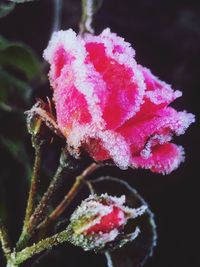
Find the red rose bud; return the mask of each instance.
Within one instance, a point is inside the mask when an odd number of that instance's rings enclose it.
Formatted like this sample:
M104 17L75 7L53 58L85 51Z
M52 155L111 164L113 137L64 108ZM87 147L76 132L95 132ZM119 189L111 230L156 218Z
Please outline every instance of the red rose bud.
M85 250L99 250L104 248L107 243L115 241L117 237L121 234L123 229L129 219L133 219L143 214L147 208L146 206L142 206L136 209L128 207L124 205L125 201L125 196L117 197L110 196L106 194L99 196L95 195L91 195L81 203L81 205L75 210L70 219L70 223L68 229L70 232L70 239L69 241L75 245L80 246ZM135 238L139 235L139 228L136 228L136 230L131 236Z

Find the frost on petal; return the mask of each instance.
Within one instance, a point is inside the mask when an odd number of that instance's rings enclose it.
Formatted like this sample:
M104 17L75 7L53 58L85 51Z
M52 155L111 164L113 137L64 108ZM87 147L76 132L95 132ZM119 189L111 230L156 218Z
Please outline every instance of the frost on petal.
M100 132L99 136L101 139L102 144L104 149L108 151L109 154L111 159L113 159L113 160L117 166L118 166L122 169L127 169L130 163L130 159L131 155L130 148L124 137L120 134L116 132L110 131L105 131L101 133Z
M110 159L110 156L108 151L104 148L101 140L99 139L90 138L88 141L83 144L84 149L86 150L95 161L102 161Z
M55 102L56 108L58 125L59 125L64 135L67 136L71 130L74 125L78 123L83 124L87 123L91 121L91 115L88 108L87 100L83 93L77 85L77 80L81 81L81 70L84 74L84 65L82 64L85 58L86 54L83 44L72 30L62 31L55 32L47 48L44 52L44 58L49 62L51 66L49 76L51 84L54 90L54 94L53 97ZM77 70L80 68L79 73Z
M126 123L118 130L120 134L122 134L131 147L132 153L141 153L147 157L151 155L151 149L158 144L162 144L168 142L172 139L173 134L179 135L184 134L185 131L194 120L194 116L191 114L184 111L182 112L178 112L174 109L170 107L167 107L152 113L144 115L143 118L139 113L139 119L137 115Z
M74 125L75 124L80 123L84 124L90 122L91 120L91 116L88 110L87 102L86 101L83 95L73 86L69 87L66 87L61 89L57 89L57 90L54 94L54 99L56 103L57 119L58 123L62 130L64 135L67 136L71 130Z
M132 161L132 166L135 168L139 168L150 169L151 171L163 174L168 174L170 173L177 168L180 164L180 163L184 161L184 151L182 147L171 143L167 143L165 144L159 145L153 148L153 150L151 156L147 158L145 158L139 155L140 156L133 156Z
M44 52L44 58L49 62L51 67L49 75L52 86L54 90L54 99L56 106L57 116L58 122L67 138L70 131L79 124L84 125L87 123L94 123L98 125L99 129L103 128L104 123L102 119L102 115L99 106L103 98L100 99L96 93L97 88L104 90L104 82L94 70L92 65L85 63L87 52L85 48L85 43L83 39L75 34L71 29L66 31L55 32L47 48Z
M96 232L94 233L101 232L105 233L117 228L118 228L126 223L126 219L125 214L121 209L117 207L113 207L111 212L101 217L100 221L94 225L89 228L86 233L88 234L91 233Z
M98 36L93 36L89 35L85 38L86 42L86 49L88 53L87 63L91 63L96 71L101 77L105 83L106 87L106 90L104 94L104 102L101 106L103 117L106 123L107 129L115 129L121 125L138 111L142 102L145 87L142 74L137 65L134 59L134 51L130 46L130 44L126 43L123 39L112 34L108 29ZM116 114L116 109L117 111L117 117Z
M67 141L72 147L77 148L81 146L89 153L91 157L97 161L103 161L108 159L112 159L116 165L123 169L127 169L130 163L131 153L130 148L124 137L120 134L116 132L109 130L100 131L95 125L89 124L85 124L83 127L79 125L72 131L68 137Z
M110 159L112 159L116 165L120 167L122 169L127 169L130 163L131 154L129 146L125 140L121 135L117 133L113 133L109 131L106 131L102 133L99 133L99 137L95 139L93 138L89 139L88 141L84 143L84 147L89 154L93 158L97 161L102 161Z
M161 105L161 106L165 105L165 106L169 104L177 98L183 95L182 94L179 90L174 91L169 84L166 83L160 80L159 78L152 74L150 70L144 67L140 66L139 67L143 74L145 81L146 86L145 97L147 99L156 105Z

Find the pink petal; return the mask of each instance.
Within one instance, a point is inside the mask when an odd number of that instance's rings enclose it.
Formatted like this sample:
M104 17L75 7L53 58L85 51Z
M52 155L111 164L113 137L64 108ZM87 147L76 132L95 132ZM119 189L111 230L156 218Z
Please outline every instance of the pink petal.
M69 85L63 88L57 88L56 92L54 94L54 100L56 104L56 108L58 125L59 125L62 130L64 135L67 136L75 124L79 123L83 124L87 123L91 121L91 116L88 110L88 106L86 101L83 95L72 85L70 87Z
M110 156L108 151L104 148L103 149L103 145L100 139L89 138L91 139L87 140L83 145L83 147L90 155L95 161L102 161L110 159Z
M101 79L105 82L106 89L103 93L104 102L101 106L104 121L106 122L106 129L114 129L118 127L135 114L139 110L142 100L145 88L142 75L133 57L134 55L134 51L130 46L130 44L126 43L122 38L116 37L116 35L110 33L110 31L106 30L99 36L87 36L86 41L86 47L88 54L87 60L86 62L93 65L96 72L100 74ZM102 88L98 88L98 92L100 92ZM117 116L115 115L117 110Z
M80 66L85 58L86 52L82 44L77 38L76 34L71 30L65 31L67 32L61 31L54 34L47 48L44 52L44 56L46 60L50 63L51 67L49 75L50 81L53 88L54 92L53 98L55 102L57 115L57 120L61 130L66 138L74 126L74 125L87 123L91 121L91 115L89 111L88 104L85 97L83 93L78 86L77 87L79 78L77 72L78 63Z
M125 139L129 144L132 148L132 153L137 153L143 150L150 140L154 138L154 143L151 144L154 146L159 143L165 143L171 140L173 134L179 135L184 134L185 131L194 120L194 116L192 114L184 112L177 112L174 108L168 107L149 114L143 115L143 118L140 113L138 118L137 115L124 124L122 127L117 130Z
M114 229L118 229L121 227L119 226L125 225L127 220L126 217L125 213L121 208L117 207L114 206L111 212L110 213L105 215L100 218L100 222L96 223L98 224L92 225L88 230L87 228L86 234L97 233L101 232L102 233L107 233Z
M183 95L182 94L179 90L174 91L169 84L166 83L160 80L159 78L152 74L150 70L144 67L140 66L139 67L143 74L145 80L146 88L145 95L145 99L150 101L153 104L159 107L160 108L166 106L172 102L177 98Z
M165 174L169 174L170 173L177 168L180 164L180 163L184 161L184 151L182 147L171 143L166 143L166 144L155 146L152 152L152 156L148 158L144 158L140 156L133 156L132 161L132 166L135 168L139 168L149 169L154 172Z

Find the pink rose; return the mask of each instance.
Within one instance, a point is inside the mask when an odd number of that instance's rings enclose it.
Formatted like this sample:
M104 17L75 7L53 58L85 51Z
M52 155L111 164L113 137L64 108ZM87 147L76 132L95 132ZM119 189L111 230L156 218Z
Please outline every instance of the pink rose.
M136 168L140 167L164 174L169 173L178 167L184 159L184 153L183 148L170 142L174 134L179 135L183 134L188 127L194 120L194 115L186 112L177 112L174 108L167 106L174 100L182 95L180 91L174 91L171 86L161 81L147 69L137 64L134 58L135 53L129 44L108 29L104 30L99 36L86 35L85 37L78 36L71 29L66 31L59 31L54 34L47 48L44 52L44 57L49 63L51 67L49 77L53 90L59 128L67 140L69 148L76 154L80 148L84 149L97 161L112 159L120 168L125 169L129 166Z

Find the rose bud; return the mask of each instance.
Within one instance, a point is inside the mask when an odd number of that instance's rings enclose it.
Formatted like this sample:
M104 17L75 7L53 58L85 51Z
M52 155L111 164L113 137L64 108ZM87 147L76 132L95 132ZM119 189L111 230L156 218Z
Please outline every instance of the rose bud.
M110 196L106 194L99 196L95 195L91 195L81 203L81 205L75 210L70 219L70 223L67 230L69 231L69 241L75 245L81 247L85 250L93 250L98 251L103 249L106 245L116 241L116 239L120 239L120 235L123 236L123 230L129 219L133 219L143 214L147 208L147 206L143 205L141 207L134 209L135 208L130 208L124 205L125 201L125 196L117 197ZM139 232L140 232L138 226L134 233L128 235L130 240L131 241L138 236ZM124 243L127 243L127 237ZM123 241L119 240L122 245Z
M46 110L47 108L47 106L42 100L38 99L34 106L29 110L25 112L26 116L26 120L28 132L31 134L32 138L32 145L35 147L42 145L47 139L46 128L44 125L43 120L36 111L37 109Z
M127 169L128 167L149 169L154 172L168 174L177 168L184 159L184 151L182 147L171 142L174 135L182 135L194 120L194 115L184 111L180 112L169 106L173 101L182 95L180 91L172 89L170 85L162 81L146 68L138 64L135 59L135 52L131 45L122 38L113 33L109 29L105 29L100 35L77 35L72 29L54 33L47 48L44 52L44 57L50 64L49 78L53 91L58 126L65 138L72 154L76 156L77 151L84 150L96 161L111 160L122 169Z

